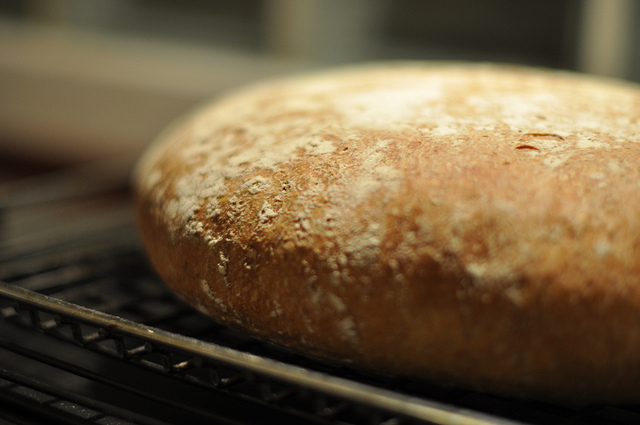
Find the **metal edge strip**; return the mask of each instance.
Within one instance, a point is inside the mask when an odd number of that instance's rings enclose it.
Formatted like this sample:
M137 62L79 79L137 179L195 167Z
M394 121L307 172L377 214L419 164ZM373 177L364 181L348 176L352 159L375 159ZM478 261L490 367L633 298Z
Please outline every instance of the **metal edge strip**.
M364 384L310 370L247 353L154 328L132 321L40 294L0 281L0 294L15 301L38 308L49 313L63 315L96 326L114 330L128 336L158 343L176 350L208 358L282 381L367 405L372 405L387 411L421 420L444 425L515 425L520 423L466 409L460 409L440 403L403 395Z

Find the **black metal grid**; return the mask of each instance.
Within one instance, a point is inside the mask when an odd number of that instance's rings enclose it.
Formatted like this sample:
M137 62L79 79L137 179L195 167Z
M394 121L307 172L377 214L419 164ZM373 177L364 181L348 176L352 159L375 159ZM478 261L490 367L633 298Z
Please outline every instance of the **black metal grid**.
M97 194L88 189L81 196L37 202L5 203L0 238L0 423L164 424L175 423L281 423L390 424L434 423L481 424L640 424L640 407L592 406L577 408L508 399L417 382L361 374L348 369L321 364L221 326L182 303L157 278L147 264L131 219L131 206L127 194L101 192ZM16 223L26 230L17 232L10 227Z

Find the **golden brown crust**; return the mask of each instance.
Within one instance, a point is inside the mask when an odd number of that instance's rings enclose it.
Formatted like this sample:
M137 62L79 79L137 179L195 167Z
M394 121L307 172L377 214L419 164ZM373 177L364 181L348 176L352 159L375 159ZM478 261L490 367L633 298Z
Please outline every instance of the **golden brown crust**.
M215 102L173 126L142 158L136 174L140 227L152 261L166 282L191 304L221 321L313 356L386 373L403 374L497 392L576 401L640 401L640 209L640 90L633 86L562 73L499 66L419 63L364 67L260 85Z

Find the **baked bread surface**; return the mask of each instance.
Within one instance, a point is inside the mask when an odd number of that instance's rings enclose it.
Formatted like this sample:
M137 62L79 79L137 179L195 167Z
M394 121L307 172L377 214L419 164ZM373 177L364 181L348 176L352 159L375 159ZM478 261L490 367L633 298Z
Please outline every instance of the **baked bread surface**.
M402 375L517 396L580 402L640 402L640 90L632 85L561 72L493 65L395 63L363 66L257 84L213 102L176 122L148 148L135 173L140 229L152 263L169 286L190 304L220 321L314 357L377 372Z

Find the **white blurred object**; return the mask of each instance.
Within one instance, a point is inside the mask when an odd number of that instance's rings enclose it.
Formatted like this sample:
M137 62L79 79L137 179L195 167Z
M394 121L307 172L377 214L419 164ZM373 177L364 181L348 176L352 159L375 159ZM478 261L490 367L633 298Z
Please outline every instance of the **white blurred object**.
M577 66L579 70L590 73L621 78L629 78L631 73L633 44L636 31L634 25L635 9L638 5L637 0L584 0L582 5L577 54Z
M266 0L266 31L268 52L274 56L296 58L324 64L342 63L370 59L372 39L381 11L381 1L375 0Z
M48 162L65 163L91 160L140 150L173 118L204 99L257 79L305 69L300 63L231 50L109 34L49 24L0 21L0 150L22 156L29 155Z

